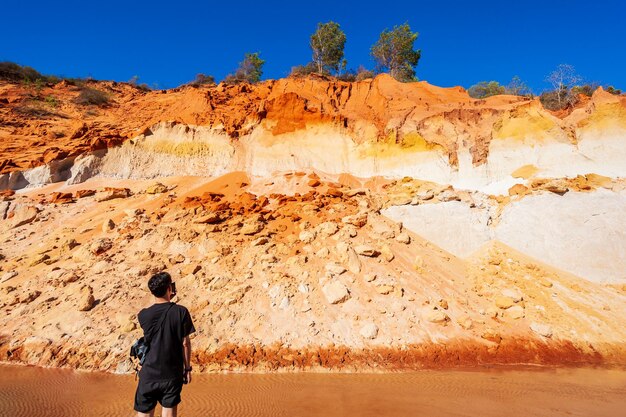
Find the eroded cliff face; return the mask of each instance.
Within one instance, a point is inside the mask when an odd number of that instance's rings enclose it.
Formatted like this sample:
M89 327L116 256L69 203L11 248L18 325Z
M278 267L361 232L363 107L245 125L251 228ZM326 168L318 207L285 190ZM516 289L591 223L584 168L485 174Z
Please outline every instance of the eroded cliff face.
M72 105L71 98L78 93L69 86L60 84L40 94L56 94L61 98L55 111L29 105L22 87L11 85L0 86L0 98L4 97L1 115L3 147L0 151L0 187L15 189L65 180L75 183L97 175L136 178L174 175L216 175L235 170L265 176L277 171L315 169L334 174L349 173L359 176L415 177L462 187L502 193L517 182L514 174L521 166L534 165L537 175L547 177L573 176L592 172L613 177L625 175L623 139L626 133L626 99L598 90L591 99L562 120L545 110L538 101L512 96L497 96L482 100L471 99L462 88L438 88L425 82L402 84L382 74L373 80L350 83L311 78L269 81L256 85L187 87L166 91L141 92L127 85L99 82L93 86L109 93L114 100L109 107L94 109Z
M193 339L195 364L202 370L351 369L404 369L485 364L626 364L626 296L624 214L626 210L626 99L600 91L569 114L557 116L543 109L538 101L506 96L473 101L461 88L438 88L425 83L399 84L385 75L364 82L346 83L313 78L269 81L255 85L196 87L147 92L122 84L95 81L89 85L110 93L111 105L101 108L76 106L72 101L79 90L63 83L42 90L39 94L58 98L55 106L32 100L21 86L0 83L0 306L0 359L35 364L128 372L132 368L126 358L128 347L140 336L135 313L150 302L145 283L153 271L169 270L179 286L180 302L190 308L198 330Z

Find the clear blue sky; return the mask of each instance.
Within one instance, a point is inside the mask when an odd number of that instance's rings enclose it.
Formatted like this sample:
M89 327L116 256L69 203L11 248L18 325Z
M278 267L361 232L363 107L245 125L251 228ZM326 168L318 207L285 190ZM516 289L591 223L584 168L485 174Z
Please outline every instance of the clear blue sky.
M213 74L218 80L234 70L245 52L259 51L266 61L263 78L279 78L287 75L293 65L307 63L310 59L309 38L317 23L335 20L347 34L346 53L349 69L360 66L374 67L368 51L383 29L407 22L420 34L415 46L423 52L417 70L418 78L440 86L461 85L467 87L481 80L496 80L506 84L516 74L538 93L549 87L543 79L560 63L572 64L584 79L626 89L626 6L623 1L597 0L447 1L285 1L166 1L49 1L5 1L1 7L2 35L0 42L0 59L31 66L46 74L126 81L135 75L148 85L169 88L192 80L197 73Z

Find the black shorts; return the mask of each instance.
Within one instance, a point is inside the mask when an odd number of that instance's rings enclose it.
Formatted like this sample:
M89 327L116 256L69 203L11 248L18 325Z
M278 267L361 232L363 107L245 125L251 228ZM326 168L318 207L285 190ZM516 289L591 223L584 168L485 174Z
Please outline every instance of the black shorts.
M181 402L182 381L172 380L153 382L145 382L140 379L136 391L134 405L134 410L143 413L147 413L156 407L157 402L163 407L172 408Z

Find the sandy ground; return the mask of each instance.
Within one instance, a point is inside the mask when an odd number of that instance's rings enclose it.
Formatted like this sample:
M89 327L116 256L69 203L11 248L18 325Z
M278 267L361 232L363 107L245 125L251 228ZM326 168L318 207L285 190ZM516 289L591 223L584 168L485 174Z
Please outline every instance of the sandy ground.
M619 417L626 407L626 372L622 370L576 369L513 370L499 369L485 369L474 371L424 371L417 373L385 374L333 374L203 375L195 376L192 384L184 387L179 413L187 417L222 416L227 417L268 416L394 416L429 415L463 417L499 417L504 414L515 417L535 416L540 417L577 416ZM75 373L70 371L0 366L0 416L25 417L40 415L55 417L71 417L89 415L126 416L132 412L132 400L136 382L128 376Z

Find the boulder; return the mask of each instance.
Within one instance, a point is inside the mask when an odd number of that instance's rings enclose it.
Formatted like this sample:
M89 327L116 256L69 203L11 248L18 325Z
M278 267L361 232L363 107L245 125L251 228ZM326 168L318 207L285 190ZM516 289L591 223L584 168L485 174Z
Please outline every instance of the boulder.
M50 256L49 255L44 253L45 254L40 254L35 257L30 263L29 266L32 267L33 267L42 263L50 259Z
M379 251L372 247L368 245L359 245L353 248L358 255L369 257L377 257L380 253Z
M515 302L511 297L503 296L497 296L495 300L495 304L498 308L503 309L507 309L511 307L515 304Z
M325 269L329 274L333 276L340 275L346 272L346 268L339 264L332 262L325 265Z
M343 196L343 192L333 187L329 187L325 194L328 196L335 197L341 197Z
M114 230L116 226L112 219L108 219L103 223L102 228L102 230L105 234Z
M404 232L402 232L396 236L396 241L401 242L399 243L409 244L411 241L411 239L408 233Z
M18 272L16 271L10 271L8 272L7 272L0 277L0 284L1 284L10 280L18 275Z
M395 237L395 232L394 227L387 222L381 219L377 219L379 220L370 223L373 231L375 233L386 239L391 239Z
M383 259L388 262L391 262L395 257L394 253L388 245L382 245L380 253Z
M145 211L144 209L136 208L134 209L125 209L124 212L125 213L127 217L135 217L144 213Z
M307 230L300 232L299 237L299 238L302 242L306 244L310 243L314 241L316 237L316 232L313 230Z
M425 191L422 191L416 194L415 197L417 199L421 201L426 201L431 200L434 198L434 194L433 191L429 190Z
M92 254L97 255L101 254L107 251L112 248L113 244L111 240L107 238L100 238L102 239L98 239L90 245L90 251Z
M19 303L25 304L29 304L36 299L41 295L41 291L35 290L31 291L30 291L24 296L19 298Z
M322 236L327 237L331 236L338 232L339 228L337 224L334 222L330 221L328 222L324 222L319 225L318 225L316 229L318 234Z
M394 287L393 285L385 284L381 284L376 286L376 290L379 294L383 295L387 295L391 293L394 289Z
M93 294L93 289L89 286L82 286L79 292L77 307L79 311L89 311L94 307L95 301Z
M362 265L358 255L352 247L348 247L346 250L346 259L348 270L354 274L360 273Z
M179 264L184 262L186 258L185 257L183 254L179 253L174 256L170 257L169 260L170 264L174 265L175 264Z
M164 193L168 191L168 187L161 183L158 182L151 185L145 190L147 194L159 194Z
M359 214L347 216L342 218L342 222L346 224L349 224L359 228L364 226L366 225L368 221L368 217L367 213L359 213Z
M82 189L84 190L79 190L75 192L75 197L79 199L95 195L96 194L96 190L86 189Z
M432 310L427 313L425 318L430 322L435 323L444 323L448 321L449 321L449 317L443 311L439 310Z
M506 310L506 317L513 319L519 319L524 317L525 316L525 312L524 308L520 305L514 305Z
M11 203L8 201L0 201L0 220L2 220L6 219L9 208Z
M68 252L75 248L75 247L79 245L79 243L74 239L72 238L65 241L64 242L61 246L61 252Z
M481 334L481 338L498 344L501 342L502 338L500 334L496 331L492 329L488 328Z
M33 206L18 204L12 212L13 216L11 219L11 227L16 228L30 223L34 221L37 216L38 212L37 208Z
M74 202L74 199L72 193L52 192L49 198L49 203L62 204L70 203Z
M348 289L340 282L335 280L328 283L322 287L322 291L325 296L327 300L330 304L336 304L344 302L349 299L350 295Z
M329 249L325 247L320 248L315 254L317 257L324 258L328 257L330 253Z
M379 329L378 328L374 323L370 322L362 326L359 332L362 337L366 339L374 339L377 337Z
M251 242L251 246L259 246L267 244L269 241L267 237L261 237L256 239Z
M349 190L345 193L347 197L353 197L359 195L366 195L367 193L367 189L363 188L358 188L360 189L351 189Z
M193 220L193 223L198 224L213 224L218 223L222 221L221 217L216 213L210 213L208 214L200 217Z
M96 193L96 201L101 202L108 201L113 199L128 198L131 194L130 189L126 188L117 188L107 187L103 190Z
M193 263L185 265L181 268L181 273L183 276L194 275L199 271L202 269L201 265Z
M550 192L555 193L561 195L563 195L569 191L569 188L563 184L559 183L548 183L542 188Z
M264 226L263 222L258 221L254 221L256 222L251 222L245 223L242 227L240 231L241 234L246 235L254 235L258 233L263 230Z
M530 329L534 332L544 337L548 338L552 337L553 333L552 327L546 324L538 323L534 322L530 324Z
M456 201L460 201L461 199L454 190L448 190L450 189L446 190L445 190L438 194L437 198L438 197L439 201L444 202Z

